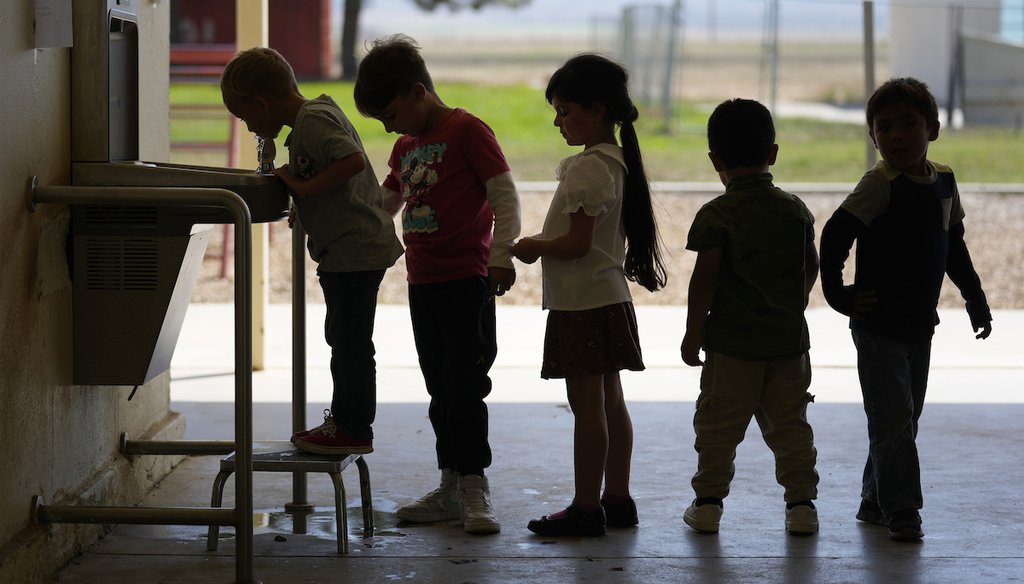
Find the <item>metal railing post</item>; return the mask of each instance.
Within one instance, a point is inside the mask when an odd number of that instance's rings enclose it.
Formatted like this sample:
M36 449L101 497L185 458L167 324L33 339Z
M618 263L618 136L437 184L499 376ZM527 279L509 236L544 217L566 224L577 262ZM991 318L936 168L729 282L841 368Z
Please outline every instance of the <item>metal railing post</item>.
M253 572L252 417L252 329L250 303L251 297L251 217L248 206L236 193L224 188L192 187L48 186L38 186L37 178L32 177L29 209L33 212L37 203L53 203L81 205L176 206L213 206L228 209L234 220L235 270L235 392L236 500L234 514L236 533L236 578L239 583L256 582ZM162 524L192 517L193 513L178 509L112 508L99 507L96 512L107 517L126 517L138 522ZM69 522L81 522L88 518L89 509L83 508L76 512L63 513L69 509L40 506L36 516L56 522L63 517ZM213 518L219 515L203 508Z
M292 432L304 431L307 427L306 414L307 387L306 364L306 317L305 294L305 234L297 218L292 227L292 421ZM301 472L293 472L293 500L284 507L293 516L293 533L307 533L307 517L313 510L313 506L307 500L307 473Z

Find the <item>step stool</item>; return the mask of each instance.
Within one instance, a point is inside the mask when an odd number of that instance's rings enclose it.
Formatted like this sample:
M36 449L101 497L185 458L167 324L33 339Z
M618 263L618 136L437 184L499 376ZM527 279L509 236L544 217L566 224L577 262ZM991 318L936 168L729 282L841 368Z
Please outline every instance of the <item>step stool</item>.
M338 530L338 554L348 554L348 530L346 508L346 492L340 473L354 462L359 470L361 503L363 516L363 538L373 537L374 525L369 472L363 456L358 454L341 457L309 453L297 449L289 441L261 441L253 443L253 472L323 472L329 474L334 484L336 515ZM211 507L221 507L224 487L227 480L236 469L235 452L220 460L220 471L214 481ZM208 534L207 551L216 551L218 545L219 525L210 525Z

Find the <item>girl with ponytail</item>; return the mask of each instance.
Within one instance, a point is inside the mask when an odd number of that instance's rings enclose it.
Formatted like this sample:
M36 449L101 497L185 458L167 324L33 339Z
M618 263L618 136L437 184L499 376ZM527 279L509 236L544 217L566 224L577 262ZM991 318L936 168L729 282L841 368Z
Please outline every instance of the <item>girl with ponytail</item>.
M540 235L521 239L513 248L512 255L527 264L542 259L543 306L548 312L541 377L565 379L570 406L575 416L574 449L576 488L573 503L563 510L529 522L528 529L540 535L600 536L608 527L632 527L638 523L636 506L628 491L633 437L630 417L622 393L619 370L644 370L628 279L653 292L665 286L666 280L648 184L634 127L638 114L628 92L626 71L618 64L596 53L574 56L552 75L544 95L555 111L554 123L570 146L583 146L583 151L562 161L555 171L559 182Z

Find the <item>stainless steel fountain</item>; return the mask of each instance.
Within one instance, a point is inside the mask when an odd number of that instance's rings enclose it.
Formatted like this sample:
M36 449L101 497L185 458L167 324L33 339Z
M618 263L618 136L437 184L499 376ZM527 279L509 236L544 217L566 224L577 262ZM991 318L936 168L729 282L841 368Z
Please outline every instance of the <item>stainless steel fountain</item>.
M102 205L72 205L72 224L74 319L74 383L84 385L141 385L168 369L210 233L209 224L234 222L225 208L201 205L134 205L126 206ZM73 7L75 43L72 53L72 185L93 187L224 188L239 195L247 205L252 222L275 221L285 215L289 201L283 185L271 174L254 171L139 161L139 45L136 0L76 0Z

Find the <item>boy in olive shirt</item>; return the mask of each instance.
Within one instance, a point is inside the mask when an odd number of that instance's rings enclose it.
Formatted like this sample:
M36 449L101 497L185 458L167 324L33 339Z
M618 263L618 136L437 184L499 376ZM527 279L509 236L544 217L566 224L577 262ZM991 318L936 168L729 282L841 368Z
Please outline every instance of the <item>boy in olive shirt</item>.
M817 513L812 501L817 495L816 449L806 415L811 375L807 324L804 315L809 292L817 277L817 256L814 244L813 216L800 199L775 187L768 169L775 162L778 150L771 114L760 102L737 99L720 104L708 120L709 156L727 192L703 206L693 220L686 248L698 253L689 291L686 331L681 350L685 364L702 367L701 386L694 416L698 469L691 482L697 497L684 513L684 522L697 531L717 534L725 498L734 475L734 456L752 417L756 418L764 439L775 455L777 481L785 488L785 528L791 534L814 534L818 529ZM701 362L698 351L704 348L705 360Z

